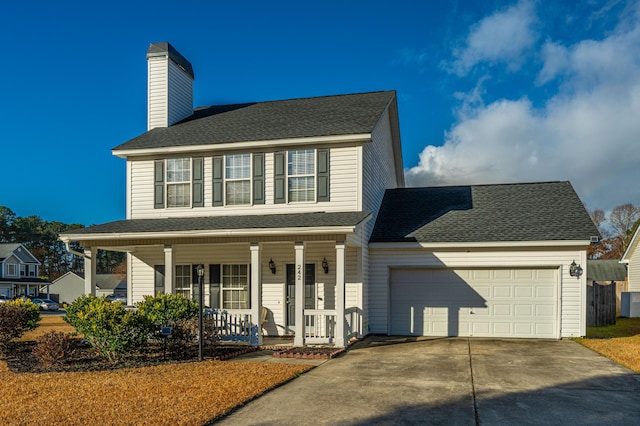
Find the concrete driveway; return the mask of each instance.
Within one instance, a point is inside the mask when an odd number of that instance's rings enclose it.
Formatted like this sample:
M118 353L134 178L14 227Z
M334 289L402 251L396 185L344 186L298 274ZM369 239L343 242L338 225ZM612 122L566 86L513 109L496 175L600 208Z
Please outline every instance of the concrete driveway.
M640 376L572 341L499 340L455 338L427 339L373 337L358 343L344 356L327 362L291 382L272 391L237 410L216 424L243 425L308 425L459 424L463 425L580 424L629 425L640 420Z

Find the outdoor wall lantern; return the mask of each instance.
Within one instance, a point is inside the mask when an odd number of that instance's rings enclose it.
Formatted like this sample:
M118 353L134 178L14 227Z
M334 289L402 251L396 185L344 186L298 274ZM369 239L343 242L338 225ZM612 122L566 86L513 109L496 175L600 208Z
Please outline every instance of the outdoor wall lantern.
M329 270L329 265L327 260L325 256L322 261L321 265L323 269L325 274L327 274Z
M203 304L204 306L203 299L203 279L205 271L204 265L200 264L196 266L196 270L198 278L199 290L198 299L199 307L198 324L199 328L198 343L198 357L199 361L203 361Z
M276 266L275 262L271 258L268 264L270 271L271 269L272 274L276 274Z
M580 265L576 264L575 259L570 266L569 270L570 276L578 278L582 275L583 271L583 269Z

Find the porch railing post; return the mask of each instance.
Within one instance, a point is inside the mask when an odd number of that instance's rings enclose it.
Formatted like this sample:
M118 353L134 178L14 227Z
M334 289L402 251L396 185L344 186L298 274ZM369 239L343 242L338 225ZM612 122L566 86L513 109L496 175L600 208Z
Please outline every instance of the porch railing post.
M335 347L345 347L345 265L346 261L345 257L346 251L344 242L336 242L336 305Z
M250 332L252 334L251 339L251 345L262 345L261 320L261 250L260 243L251 243L250 247L251 253L250 295L251 299L252 324Z
M304 252L304 242L295 242L295 269L294 273L295 277L295 329L294 346L304 346L305 340L305 329L304 306L305 301L304 286L304 273L305 269Z

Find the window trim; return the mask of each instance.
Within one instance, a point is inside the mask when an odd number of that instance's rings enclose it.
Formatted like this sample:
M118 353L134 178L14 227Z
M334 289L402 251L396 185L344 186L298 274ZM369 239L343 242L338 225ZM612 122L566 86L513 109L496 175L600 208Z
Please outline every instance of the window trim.
M246 263L226 263L220 264L219 297L219 303L220 309L226 310L229 309L251 309L251 287L250 264ZM237 287L231 287L225 286L225 277L231 277L235 276L231 274L225 275L225 266L230 268L234 266L244 266L247 272L243 275L238 274L238 276L244 276L246 279L246 284L243 288ZM225 307L225 294L232 291L242 291L246 292L246 307ZM239 304L239 300L234 302Z
M192 264L176 264L174 270L175 270L174 283L174 294L181 294L189 299L191 298L192 294L192 272ZM184 279L186 276L188 284L185 288L185 283L183 282L180 283L183 286L179 286L179 277L180 278ZM186 268L186 274L185 276L184 269L182 274L178 274L178 268ZM189 293L185 295L185 291ZM154 285L155 288L155 282Z
M6 276L9 277L18 277L19 272L18 264L12 263L8 263L7 262L5 272L6 270Z
M223 202L224 206L253 206L253 183L254 179L253 174L254 161L252 153L233 153L233 154L224 154L223 167L224 168L223 175ZM227 178L228 162L227 164L228 159L235 156L248 156L249 161L248 168L248 178ZM249 190L247 203L237 203L231 204L228 202L227 191L227 184L233 182L248 182Z
M318 194L317 193L317 148L304 148L302 149L287 150L285 158L285 178L286 176L285 184L286 200L287 204L302 204L317 203ZM293 175L289 173L290 158L290 154L294 152L300 152L303 151L309 151L312 153L311 157L313 161L313 174L303 174ZM311 200L295 201L291 201L290 182L290 178L311 178L313 185L313 195Z
M169 158L165 159L164 176L164 190L166 201L165 208L175 209L182 208L193 208L193 158L189 157L177 157L175 158ZM188 181L181 181L169 182L169 161L186 160L186 165L188 163L189 171ZM180 186L186 185L188 189L186 191L186 196L188 196L188 204L184 205L174 206L170 205L169 188L171 186Z

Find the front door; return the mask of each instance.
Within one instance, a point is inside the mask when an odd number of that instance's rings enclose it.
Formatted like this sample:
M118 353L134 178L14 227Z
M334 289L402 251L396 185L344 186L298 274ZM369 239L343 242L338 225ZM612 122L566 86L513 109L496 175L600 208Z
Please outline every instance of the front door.
M286 281L286 316L287 332L292 335L295 331L295 264L287 264ZM316 295L315 272L315 264L305 264L305 274L304 278L305 290L305 309L316 309Z

